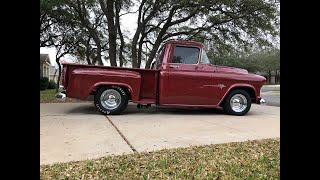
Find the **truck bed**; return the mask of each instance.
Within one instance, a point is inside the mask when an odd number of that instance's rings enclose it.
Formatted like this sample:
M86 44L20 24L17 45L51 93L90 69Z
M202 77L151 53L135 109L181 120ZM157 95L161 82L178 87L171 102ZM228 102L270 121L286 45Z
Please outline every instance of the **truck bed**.
M63 85L65 88L67 97L81 99L85 100L89 95L94 93L98 85L102 83L122 83L130 87L130 91L139 91L138 97L130 97L132 101L136 103L147 104L152 104L156 103L157 98L158 80L159 70L119 67L106 66L90 65L79 64L65 63L63 66Z

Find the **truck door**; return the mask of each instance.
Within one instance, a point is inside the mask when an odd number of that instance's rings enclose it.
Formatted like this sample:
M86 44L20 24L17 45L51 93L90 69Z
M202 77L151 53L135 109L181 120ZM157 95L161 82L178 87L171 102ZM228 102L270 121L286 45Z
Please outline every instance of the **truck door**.
M177 45L173 47L173 54L169 60L166 68L168 68L169 73L167 93L167 96L164 104L181 105L199 105L203 106L210 105L215 105L215 96L211 86L212 84L212 71L209 71L204 68L205 65L200 64L199 60L201 56L201 49L197 47L185 46L181 46Z

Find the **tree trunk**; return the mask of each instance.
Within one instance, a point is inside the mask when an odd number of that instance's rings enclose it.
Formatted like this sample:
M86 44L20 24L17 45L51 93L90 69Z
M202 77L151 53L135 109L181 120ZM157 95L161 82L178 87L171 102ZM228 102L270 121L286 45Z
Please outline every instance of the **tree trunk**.
M150 69L151 64L153 60L156 55L157 51L160 46L161 42L157 43L156 42L152 49L149 57L146 63L145 67L146 69Z
M97 53L96 60L97 60L99 65L103 65L103 63L101 57L101 45L100 43L97 47Z
M140 68L141 66L142 52L142 48L144 36L142 35L141 39L140 37L139 45L138 54L138 58L137 67Z
M57 57L56 62L58 65L59 69L58 76L58 80L56 86L56 93L60 92L59 91L60 84L61 72L61 66L60 61L59 63L60 58L58 58Z
M116 25L117 29L120 39L121 45L120 43L119 54L119 66L122 67L123 65L123 51L124 45L125 41L124 43L124 38L121 31L119 14L121 7L121 6L118 2L118 1L115 2L116 10Z
M90 55L91 57L90 48L90 38L91 40L90 36L86 42L85 47L86 45L85 49L86 47L85 52L87 64L90 64L88 65L93 64L91 62Z
M55 73L54 74L53 79L54 81L56 76L57 70L58 69L55 69Z
M116 59L116 45L117 31L116 27L114 23L114 0L107 0L106 3L106 15L108 23L108 27L109 43L109 54L110 62L111 66L117 66Z
M142 30L142 27L146 24L142 24L141 19L142 12L144 4L145 4L146 0L142 0L141 4L140 5L138 10L139 10L138 20L137 25L138 23L138 26L135 33L133 38L132 41L131 53L132 65L133 68L137 68L138 64L137 63L137 46L139 38L139 36Z
M93 64L91 63L90 54L91 56L89 47L86 47L86 53L85 51L86 55L86 60L88 65Z
M269 83L271 83L271 71L268 71L268 77L269 81L268 79Z
M99 37L98 36L96 31L90 28L92 30L89 30L89 32L91 35L97 47L97 51L96 55L97 54L95 58L95 62L98 62L99 65L104 65L102 61L101 54L101 49L102 49L101 45L101 41Z
M133 68L137 68L138 66L137 51L137 45L139 37L139 33L140 34L142 30L142 26L140 25L138 25L137 29L132 41L132 45L131 50L132 54L131 56L132 62L132 66Z
M85 7L82 7L81 2L78 0L77 3L77 9L74 9L77 11L80 18L80 20L84 27L88 30L90 37L92 37L97 47L97 55L96 60L98 61L99 65L103 65L103 63L101 57L101 42L96 31L91 26L91 24L89 20L87 19L86 18L84 14L86 14L87 13L82 11L85 11Z
M156 55L157 52L160 46L162 41L162 37L163 37L168 27L167 28L165 24L162 30L161 30L153 47L150 53L150 55L146 63L145 67L146 69L150 69L151 64Z
M147 0L142 0L139 7L138 12L139 10L138 17L138 23L137 21L138 26L134 35L132 42L131 53L132 53L131 57L132 61L132 67L136 68L137 66L138 68L137 50L137 46L139 38L140 35L143 30L143 27L145 27L147 23L151 20L158 11L160 7L160 3L163 1L158 1L158 0L153 3L151 12L149 14L147 17L144 17L143 7ZM139 49L139 51L141 50L143 49ZM141 20L142 17L142 22Z
M146 63L145 67L146 69L150 69L151 64L156 55L157 52L163 40L164 39L162 39L166 32L169 27L170 27L172 18L174 14L175 10L173 7L170 11L169 16L166 23L163 26L163 27L159 33L152 49L150 53L150 55Z

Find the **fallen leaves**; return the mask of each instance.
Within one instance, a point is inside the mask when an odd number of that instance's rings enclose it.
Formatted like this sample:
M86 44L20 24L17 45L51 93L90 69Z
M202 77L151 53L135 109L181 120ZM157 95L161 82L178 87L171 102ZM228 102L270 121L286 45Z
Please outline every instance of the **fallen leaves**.
M50 165L42 165L40 168L40 179L132 179L222 179L279 179L280 175L280 139L267 139L260 140L205 146L198 146L186 148L181 148L157 151L149 153L132 154L120 156L110 156L92 160L65 163L61 163Z

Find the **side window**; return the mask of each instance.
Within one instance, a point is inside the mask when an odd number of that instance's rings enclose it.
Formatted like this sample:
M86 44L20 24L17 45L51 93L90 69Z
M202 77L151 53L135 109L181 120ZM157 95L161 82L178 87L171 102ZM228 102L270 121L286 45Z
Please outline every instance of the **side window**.
M172 63L176 63L191 64L196 64L198 63L199 55L199 49L194 47L188 47L176 46L174 50L173 58L172 59Z

